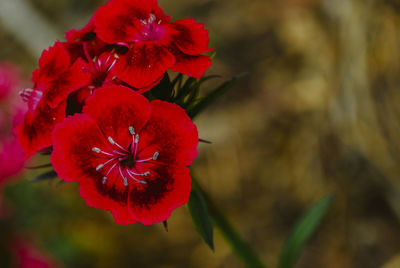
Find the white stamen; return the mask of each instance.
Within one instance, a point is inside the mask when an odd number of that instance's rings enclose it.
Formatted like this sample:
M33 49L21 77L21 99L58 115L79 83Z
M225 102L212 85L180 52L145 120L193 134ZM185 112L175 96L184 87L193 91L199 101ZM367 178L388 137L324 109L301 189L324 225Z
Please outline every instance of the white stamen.
M124 186L128 186L129 185L128 181L126 177L123 178L124 182Z
M150 14L149 20L148 18L149 23L151 23L156 20L156 16L154 14Z
M129 126L129 131L131 135L135 135L135 131L133 127L131 126Z
M106 184L107 180L107 177L103 177L102 183L105 184Z
M99 148L95 147L94 148L93 146L92 151L96 153L100 153L101 151Z
M137 134L135 138L135 143L138 144L139 140L139 134Z
M104 164L100 164L96 167L96 171L98 171L104 167Z
M145 172L141 175L146 176L150 175L150 171L146 171L148 172Z
M114 53L114 57L118 59L119 59L119 58L118 54Z
M114 141L109 135L108 140L113 146L115 143Z
M159 152L157 152L159 151L155 152L153 156L153 160L157 160L158 156L159 156Z
M147 182L145 181L136 179L132 174L133 174L133 172L126 168L127 169L125 169L127 173L132 179L141 184L147 184Z

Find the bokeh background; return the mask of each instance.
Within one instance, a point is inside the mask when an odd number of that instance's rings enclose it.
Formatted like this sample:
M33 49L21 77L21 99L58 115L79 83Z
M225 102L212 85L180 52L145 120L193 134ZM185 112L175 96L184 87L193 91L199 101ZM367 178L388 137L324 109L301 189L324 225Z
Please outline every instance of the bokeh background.
M249 73L223 97L196 120L201 138L212 141L212 145L200 144L198 157L193 166L193 170L204 188L226 214L242 236L271 268L276 265L281 245L296 221L311 204L332 192L336 198L326 218L301 255L297 267L378 267L393 268L400 267L400 19L400 2L396 0L184 0L159 0L160 6L176 20L191 16L210 29L211 44L217 55L207 74L218 74L223 77L203 86L206 93L207 87L244 72ZM59 179L49 181L29 182L39 171L27 172L4 189L4 203L13 216L13 226L19 232L29 234L37 245L64 267L242 267L218 231L215 231L215 252L210 251L197 234L186 206L175 211L169 220L169 233L160 225L146 226L140 225L116 226L110 213L87 206L79 195L77 185L61 183ZM90 0L0 0L0 60L16 63L28 79L42 50L52 44L54 39L63 40L63 32L86 25L95 8L106 1ZM49 158L42 157L31 160L37 163L47 163Z

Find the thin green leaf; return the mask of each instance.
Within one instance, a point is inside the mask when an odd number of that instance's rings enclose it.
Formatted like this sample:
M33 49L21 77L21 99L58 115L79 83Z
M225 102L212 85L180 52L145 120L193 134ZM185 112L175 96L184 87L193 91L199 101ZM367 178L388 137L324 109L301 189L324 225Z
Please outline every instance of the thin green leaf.
M194 107L189 108L187 112L190 117L193 118L206 108L208 106L219 97L224 94L227 90L231 88L233 84L239 80L240 78L244 76L244 74L242 74L232 78L232 79L224 83L218 87L206 96L200 99L197 103L192 106Z
M280 256L278 268L292 268L295 264L298 257L301 251L320 223L323 217L326 213L330 206L333 200L333 195L328 195L330 196L325 197L312 206L306 213L298 222L293 229L291 233L284 243Z
M190 77L186 79L185 83L177 88L177 93L175 99L176 102L179 103L183 103L183 102L185 98L190 92L192 89L193 84L196 82L196 79L192 77Z
M31 179L31 181L37 182L38 181L46 180L55 178L56 176L57 178L57 174L54 170L50 170Z
M266 265L264 265L258 255L250 245L244 240L242 238L224 214L216 205L211 198L201 187L198 183L195 177L192 174L192 185L194 185L202 195L208 208L209 214L215 226L221 233L223 237L230 246L236 256L242 260L246 267L253 268L266 268Z
M214 251L213 228L208 212L207 207L201 192L196 187L192 187L192 188L188 204L189 210L193 221L199 234L210 248Z

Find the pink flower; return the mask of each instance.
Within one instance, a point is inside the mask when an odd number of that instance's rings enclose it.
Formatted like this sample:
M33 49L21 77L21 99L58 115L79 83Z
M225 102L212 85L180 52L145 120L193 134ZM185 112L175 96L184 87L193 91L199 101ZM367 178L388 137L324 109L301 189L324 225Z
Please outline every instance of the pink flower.
M2 63L0 66L0 106L3 106L0 110L0 123L1 127L0 130L0 184L6 179L20 172L23 167L25 160L25 155L22 149L13 135L11 129L17 124L21 122L24 111L23 104L19 99L18 93L19 89L22 85L22 79L18 70L14 65Z

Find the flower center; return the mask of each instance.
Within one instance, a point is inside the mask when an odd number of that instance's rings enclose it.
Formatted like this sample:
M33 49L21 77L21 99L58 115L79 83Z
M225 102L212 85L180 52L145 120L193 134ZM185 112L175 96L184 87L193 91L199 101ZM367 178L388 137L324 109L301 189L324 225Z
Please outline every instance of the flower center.
M147 181L143 178L150 175L150 171L148 171L141 173L136 172L135 163L144 163L157 160L160 152L155 152L152 157L145 159L137 159L137 152L139 140L139 134L136 134L134 129L131 125L129 128L129 132L132 136L132 141L129 147L126 149L116 142L114 141L112 137L108 137L108 140L114 148L112 152L108 152L101 149L97 147L92 147L92 151L97 154L102 154L108 160L104 163L100 164L96 167L96 171L105 170L105 174L102 179L102 183L105 184L107 183L108 177L112 170L118 169L119 174L123 180L123 185L128 186L130 180L140 184L147 184Z
M87 43L84 43L83 47L86 58L88 63L86 70L90 73L91 77L91 81L93 86L89 86L92 90L96 87L100 87L106 82L108 82L107 77L109 73L112 69L117 61L118 57L114 52L109 53L105 52L98 57L91 58L87 47ZM113 77L111 80L116 79Z
M149 18L146 20L140 20L142 26L140 32L140 36L137 36L136 41L155 41L163 39L167 31L166 31L165 27L161 25L161 20L156 21L158 20L154 14L150 14Z

